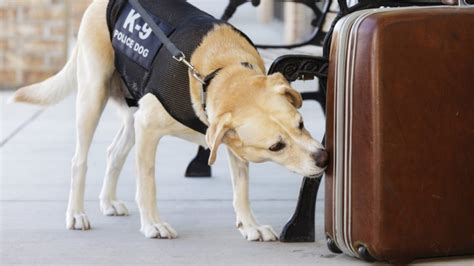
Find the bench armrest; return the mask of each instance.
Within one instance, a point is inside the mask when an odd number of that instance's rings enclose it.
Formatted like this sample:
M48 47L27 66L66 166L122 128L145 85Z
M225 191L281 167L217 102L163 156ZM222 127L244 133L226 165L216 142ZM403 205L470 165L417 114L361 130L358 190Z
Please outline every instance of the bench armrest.
M328 61L326 58L318 56L302 55L293 55L284 55L277 58L272 64L269 69L268 74L279 72L283 74L288 81L292 82L298 79L303 80L310 80L316 78L323 79L327 77L328 65Z
M260 0L229 0L229 3L226 8L222 16L221 15L221 20L228 21L233 15L236 11L237 8L241 5L247 2L251 2L254 7L259 6L260 2Z

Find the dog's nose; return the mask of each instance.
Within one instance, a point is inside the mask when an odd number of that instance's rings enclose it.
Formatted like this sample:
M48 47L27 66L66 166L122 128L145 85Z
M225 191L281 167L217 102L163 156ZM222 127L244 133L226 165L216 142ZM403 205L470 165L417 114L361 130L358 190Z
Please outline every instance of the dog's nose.
M319 168L323 168L327 167L329 159L329 155L326 150L322 149L318 149L315 153L312 154L313 159L315 160L316 164Z

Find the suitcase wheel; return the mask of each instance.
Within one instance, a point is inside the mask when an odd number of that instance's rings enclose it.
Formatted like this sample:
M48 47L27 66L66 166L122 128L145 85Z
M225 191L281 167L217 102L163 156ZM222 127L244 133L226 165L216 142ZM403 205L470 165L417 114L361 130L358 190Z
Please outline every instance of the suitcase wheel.
M338 247L333 239L329 236L327 236L327 246L328 248L331 252L339 254L343 252L338 248Z
M363 244L361 244L358 248L358 252L360 257L367 262L375 262L376 260L369 252L367 247Z

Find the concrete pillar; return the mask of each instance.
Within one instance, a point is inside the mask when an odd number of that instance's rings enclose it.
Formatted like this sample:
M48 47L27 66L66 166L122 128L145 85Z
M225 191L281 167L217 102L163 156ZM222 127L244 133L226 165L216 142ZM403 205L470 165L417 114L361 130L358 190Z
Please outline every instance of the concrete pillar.
M313 17L313 11L305 5L297 3L291 2L284 2L284 33L285 35L284 39L287 44L293 44L299 42L305 41L313 29L311 25L311 21Z
M274 17L274 0L261 0L261 2L258 8L258 18L259 22L263 24L267 24L272 22Z

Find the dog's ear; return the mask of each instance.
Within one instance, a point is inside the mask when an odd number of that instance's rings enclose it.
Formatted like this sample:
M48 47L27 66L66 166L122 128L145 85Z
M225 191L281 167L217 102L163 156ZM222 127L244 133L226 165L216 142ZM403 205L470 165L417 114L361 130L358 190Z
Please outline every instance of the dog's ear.
M276 89L278 93L283 94L288 100L292 105L298 109L302 107L302 101L303 101L302 97L300 93L294 89L288 86L284 85L277 85Z
M210 154L208 164L211 165L215 162L216 158L216 154L219 146L222 143L225 136L229 131L233 130L231 126L231 116L230 112L220 116L212 122L207 130L206 135L206 141L210 150Z
M301 94L290 86L290 85L284 76L280 73L275 73L270 76L271 84L272 82L271 86L273 86L277 92L285 96L292 105L299 109L302 105L302 98Z

